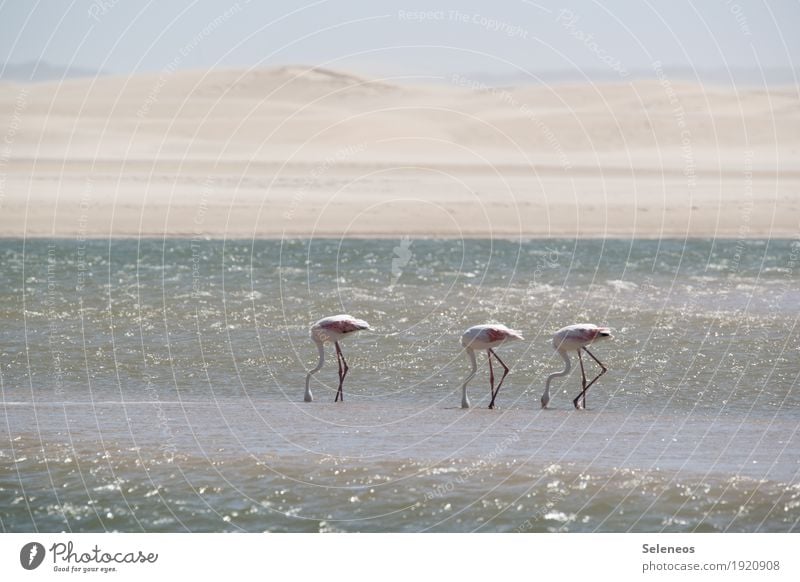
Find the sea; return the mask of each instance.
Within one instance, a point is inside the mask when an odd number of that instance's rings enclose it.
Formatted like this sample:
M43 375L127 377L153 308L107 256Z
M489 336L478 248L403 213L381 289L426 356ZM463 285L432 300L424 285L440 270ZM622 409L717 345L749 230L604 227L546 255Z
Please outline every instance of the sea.
M790 532L800 527L800 240L698 239L421 239L403 236L392 239L331 239L209 240L197 238L107 239L0 239L0 532ZM585 411L571 405L581 386L580 367L555 381L549 410L539 406L546 376L564 367L552 346L552 333L566 325L585 322L612 327L614 338L589 348L609 369L589 390ZM477 374L468 387L472 408L461 409L461 385L470 370L459 337L471 325L499 322L522 332L526 340L501 345L496 352L511 369L491 411L487 358L479 352ZM372 327L340 342L349 366L343 402L333 403L339 378L333 348L312 383L314 402L303 402L305 374L319 358L308 329L315 320L342 312L367 320ZM597 375L598 365L584 357L587 376Z

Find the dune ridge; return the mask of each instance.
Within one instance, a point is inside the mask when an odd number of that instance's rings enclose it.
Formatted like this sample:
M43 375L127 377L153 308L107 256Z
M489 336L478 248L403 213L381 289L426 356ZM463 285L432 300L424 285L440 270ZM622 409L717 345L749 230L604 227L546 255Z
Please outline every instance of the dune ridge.
M200 236L204 237L341 236L643 236L793 237L800 233L800 104L797 87L737 90L667 79L608 84L488 87L461 75L428 84L405 78L369 79L343 71L295 66L271 69L188 71L31 84L0 83L0 146L0 236Z

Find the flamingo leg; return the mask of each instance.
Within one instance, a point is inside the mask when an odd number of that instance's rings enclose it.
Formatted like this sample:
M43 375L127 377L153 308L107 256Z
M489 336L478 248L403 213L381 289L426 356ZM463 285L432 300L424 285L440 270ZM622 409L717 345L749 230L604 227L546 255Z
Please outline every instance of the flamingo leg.
M577 351L580 365L582 380L582 390L579 394L573 401L574 407L579 410L585 408L586 401L585 400L585 393L587 388L587 384L585 372L580 349Z
M492 397L489 407L490 409L493 408L495 391L494 384L494 376L492 362L491 350L487 350L487 358L489 366L490 376L490 393Z
M349 369L338 342L334 343L337 356L337 360L339 365L339 383L335 400L335 402L344 401L343 394L343 383Z
M339 343L335 343L335 350L338 368L339 385L338 386L334 402L338 402L343 380L342 377L342 365L340 355L340 350L338 344Z
M607 367L588 350L588 348L584 347L583 350L601 367L602 371L601 375L607 371Z
M587 385L584 376L584 386L582 392L576 398L574 402L577 402L582 396L584 407L585 405L585 401L586 393L591 386L603 375L607 372L606 366L598 359L585 347L581 348L600 366L601 370ZM579 353L579 359L580 357L580 350ZM581 363L582 371L583 369L582 365ZM576 403L576 408L578 407Z
M499 392L501 386L504 380L509 372L509 368L505 364L493 350L489 349L488 351L489 355L490 369L491 371L491 357L494 357L503 368L504 372L496 388L494 388L493 380L492 383L492 398L489 406L490 410L495 408L495 399Z

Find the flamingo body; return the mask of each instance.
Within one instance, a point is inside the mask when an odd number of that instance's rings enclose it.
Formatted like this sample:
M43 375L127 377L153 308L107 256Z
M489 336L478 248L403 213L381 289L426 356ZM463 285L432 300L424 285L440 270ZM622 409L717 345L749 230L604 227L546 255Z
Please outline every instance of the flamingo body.
M358 319L346 314L322 318L310 327L310 336L317 346L319 355L318 365L307 373L305 387L304 401L309 402L314 401L310 387L311 376L315 374L323 367L325 358L324 345L328 343L334 343L339 369L339 382L335 402L343 401L343 383L349 369L339 344L340 340L359 331L371 329L366 321Z
M366 321L358 319L345 314L322 318L311 326L310 333L311 338L316 342L321 342L326 343L339 341L348 335L358 331L370 329L369 325Z
M484 350L496 347L507 341L520 340L524 339L519 331L512 330L505 326L500 324L484 324L471 327L464 332L461 339L462 346L469 349L478 350Z
M588 350L588 346L600 341L613 338L610 328L597 326L593 324L583 323L564 327L555 332L552 341L553 347L565 362L565 368L560 372L553 373L547 378L544 392L541 399L542 408L546 408L550 400L550 384L553 379L567 375L571 369L570 352L576 352L580 362L582 377L582 391L573 401L575 408L580 409L585 408L585 397L589 387L607 371L605 365L601 362ZM600 365L601 371L594 379L587 383L581 355L582 350L586 353Z
M610 328L595 326L597 325L584 323L567 326L554 333L553 340L553 345L554 349L564 351L576 351L597 341L604 339L609 339L613 338Z
M471 365L471 371L462 386L462 408L469 408L470 404L467 394L467 385L477 372L477 365L474 350L486 350L490 369L490 389L492 397L489 406L490 410L494 408L497 394L509 370L505 364L492 349L508 341L523 340L521 333L500 324L484 324L473 326L466 330L462 336L461 341ZM494 386L494 375L491 360L493 356L505 370L497 387Z

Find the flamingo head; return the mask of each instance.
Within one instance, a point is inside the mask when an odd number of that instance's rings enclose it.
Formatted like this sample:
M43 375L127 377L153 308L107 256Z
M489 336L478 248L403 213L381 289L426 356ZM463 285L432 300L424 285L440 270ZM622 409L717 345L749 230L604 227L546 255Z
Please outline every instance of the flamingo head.
M545 393L541 398L541 407L542 409L546 409L548 404L550 400L549 394Z

